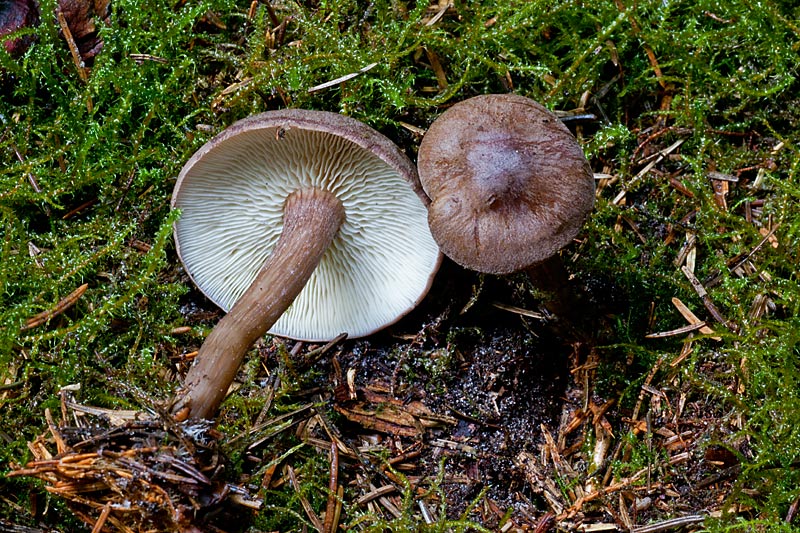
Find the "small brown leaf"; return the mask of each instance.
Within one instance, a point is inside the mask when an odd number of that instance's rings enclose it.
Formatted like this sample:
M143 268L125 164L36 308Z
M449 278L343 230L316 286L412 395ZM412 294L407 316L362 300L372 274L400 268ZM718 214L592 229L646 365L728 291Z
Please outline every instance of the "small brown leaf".
M1 38L23 28L33 26L38 23L39 16L37 6L33 0L13 0L0 3L0 38ZM22 55L34 39L32 35L19 38L6 40L2 43L6 50L9 54L16 57Z
M97 55L103 46L102 40L99 36L94 22L96 18L108 23L110 11L110 0L59 0L57 9L63 14L72 36L77 46L82 60L86 61L91 59Z

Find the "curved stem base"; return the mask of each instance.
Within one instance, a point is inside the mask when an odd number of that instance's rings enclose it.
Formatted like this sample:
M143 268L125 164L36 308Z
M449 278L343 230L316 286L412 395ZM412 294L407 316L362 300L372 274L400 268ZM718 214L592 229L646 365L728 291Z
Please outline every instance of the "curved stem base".
M172 412L176 418L212 418L225 396L246 353L257 339L263 336L291 304L303 288L334 238L345 219L344 207L339 199L331 193L320 189L310 188L294 192L287 198L284 208L284 227L275 247L256 277L246 291L209 334L199 351L194 364L187 374L182 389L173 405Z

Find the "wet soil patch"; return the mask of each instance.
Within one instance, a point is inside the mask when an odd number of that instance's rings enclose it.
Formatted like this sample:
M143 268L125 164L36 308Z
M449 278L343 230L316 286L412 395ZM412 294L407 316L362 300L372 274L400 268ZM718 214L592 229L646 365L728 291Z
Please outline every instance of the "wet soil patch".
M419 451L413 459L403 464L404 474L417 481L439 477L448 515L459 516L484 489L488 500L504 512L520 502L520 493L528 492L524 476L514 464L514 458L522 451L536 453L542 442L542 427L556 428L563 405L563 397L569 378L569 349L539 324L530 328L516 315L496 309L490 329L467 326L450 328L447 335L426 334L425 330L409 341L384 346L371 341L358 341L337 353L335 367L340 368L343 376L333 381L345 380L348 372L356 374L351 381L358 393L358 402L379 393L403 406L424 405L438 423L401 436L391 435L396 428L379 424L375 427L399 454L415 445ZM366 438L364 425L352 421L344 409L354 407L340 394L334 394L334 403L345 416L339 425L346 442L355 443ZM487 524L501 518L501 514L488 520Z

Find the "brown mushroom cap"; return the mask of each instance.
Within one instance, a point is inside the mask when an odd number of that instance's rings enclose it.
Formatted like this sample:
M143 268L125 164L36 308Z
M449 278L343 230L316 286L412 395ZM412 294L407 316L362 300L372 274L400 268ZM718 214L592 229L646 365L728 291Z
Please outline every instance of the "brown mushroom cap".
M423 138L418 154L418 169L423 188L431 200L428 219L433 236L443 252L457 263L473 270L496 274L505 274L521 270L547 259L573 239L593 207L595 188L593 174L580 146L570 132L553 113L534 101L517 94L478 96L455 104L434 121Z

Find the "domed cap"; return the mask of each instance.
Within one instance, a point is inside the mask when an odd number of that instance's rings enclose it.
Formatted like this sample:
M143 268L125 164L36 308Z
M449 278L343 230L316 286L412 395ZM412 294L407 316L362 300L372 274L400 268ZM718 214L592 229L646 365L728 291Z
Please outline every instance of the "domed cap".
M577 141L556 116L541 105L525 97L507 94L478 96L455 104L434 121L423 138L418 154L418 169L423 188L431 200L429 222L433 236L445 255L466 268L488 273L504 274L521 270L549 258L574 238L593 207L595 190L593 173Z
M300 295L269 331L290 338L315 341L328 340L344 332L353 337L365 336L390 324L412 309L426 294L441 257L427 224L426 199L419 187L414 166L391 141L359 121L337 114L317 111L289 110L264 113L239 121L208 142L190 159L180 174L173 194L172 207L182 210L174 232L179 254L187 271L200 290L224 310L229 310L254 279L282 233L284 201L295 191L312 188L328 190L337 196L345 208L345 220Z

